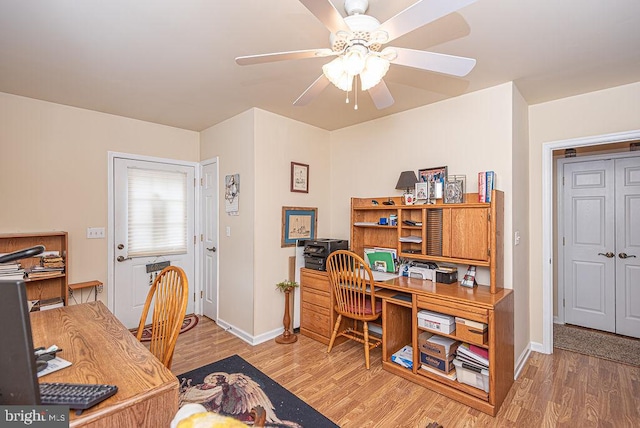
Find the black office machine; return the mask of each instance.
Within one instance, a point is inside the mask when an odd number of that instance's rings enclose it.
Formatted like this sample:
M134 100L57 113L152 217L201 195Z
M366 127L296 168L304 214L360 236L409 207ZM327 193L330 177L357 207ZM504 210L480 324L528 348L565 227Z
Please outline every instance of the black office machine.
M318 239L314 240L306 240L303 254L305 259L305 268L322 271L326 271L326 259L331 253L337 250L348 250L348 240L330 239Z

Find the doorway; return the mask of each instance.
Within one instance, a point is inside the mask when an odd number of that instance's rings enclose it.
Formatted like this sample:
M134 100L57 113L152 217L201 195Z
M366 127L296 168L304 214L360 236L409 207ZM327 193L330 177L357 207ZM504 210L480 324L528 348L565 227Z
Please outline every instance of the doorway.
M548 354L552 353L553 347L554 295L554 208L553 151L561 149L596 146L605 144L636 141L640 141L640 129L632 131L548 142L542 145L542 195L541 199L542 217L542 263L541 267L542 273L542 342L540 346L533 344L532 349L536 351Z
M628 152L623 154L591 156L558 160L558 242L558 318L567 323L604 331L640 338L640 225L640 201L640 156Z
M196 261L195 216L196 196L195 187L196 163L109 153L110 189L109 208L109 302L112 312L128 328L137 328L149 288L160 271L167 265L180 266L185 272L189 281L190 295L186 313L194 313L194 303L198 283L195 276Z

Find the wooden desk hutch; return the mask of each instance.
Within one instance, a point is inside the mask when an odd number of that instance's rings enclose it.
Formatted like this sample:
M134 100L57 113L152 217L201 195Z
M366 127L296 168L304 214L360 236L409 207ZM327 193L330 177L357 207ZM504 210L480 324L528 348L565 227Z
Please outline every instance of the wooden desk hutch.
M384 369L495 417L514 380L513 291L504 288L503 257L503 228L504 192L493 190L491 203L477 203L477 194L467 194L466 203L456 204L402 205L401 198L351 198L351 250L362 256L365 248L378 247L395 248L401 258L483 267L489 270L490 284L469 288L456 284L443 284L415 278L401 277L375 283L383 289L377 293L383 300L382 327L382 364ZM486 343L467 342L488 350L489 360L489 392L431 373L420 368L418 337L422 331L430 331L418 326L417 313L423 309L488 324L488 339ZM303 268L301 272L301 333L328 345L336 314L332 305L333 300L326 273ZM391 355L406 345L413 345L413 368L408 369L391 361ZM379 218L397 214L397 225L378 225ZM402 242L400 237L418 236L422 242ZM373 205L372 199L382 202L391 199L396 205ZM437 332L432 332L452 339L457 339L455 331L449 335ZM415 222L416 226L405 224L404 220Z

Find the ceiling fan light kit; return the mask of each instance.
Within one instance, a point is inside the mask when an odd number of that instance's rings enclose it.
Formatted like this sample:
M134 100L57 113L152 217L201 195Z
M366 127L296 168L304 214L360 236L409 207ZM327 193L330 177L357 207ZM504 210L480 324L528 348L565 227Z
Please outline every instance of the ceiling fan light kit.
M393 98L383 79L392 63L398 65L462 77L469 73L475 65L474 59L430 52L388 47L381 47L388 42L472 3L477 0L421 0L381 24L376 18L364 14L368 8L368 0L345 0L344 7L348 16L343 17L329 0L301 0L299 1L329 29L331 50L326 48L246 56L235 58L239 65L256 64L266 62L317 57L337 56L322 67L323 74L295 101L294 105L306 105L326 87L329 82L341 90L347 92L347 102L349 102L348 93L358 89L354 82L360 81L360 90L369 92L375 106L379 109L386 108L393 104Z

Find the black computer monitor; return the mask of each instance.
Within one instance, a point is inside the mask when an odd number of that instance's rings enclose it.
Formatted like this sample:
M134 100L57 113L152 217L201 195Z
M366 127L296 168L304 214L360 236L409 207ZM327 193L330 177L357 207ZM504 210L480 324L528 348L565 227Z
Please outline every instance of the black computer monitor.
M0 405L40 405L40 392L37 377L36 364L28 306L26 295L26 287L24 281L20 280L0 281Z

